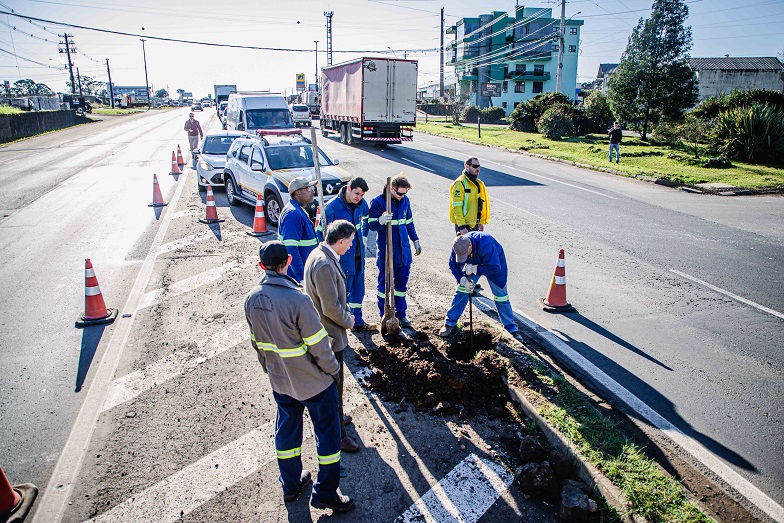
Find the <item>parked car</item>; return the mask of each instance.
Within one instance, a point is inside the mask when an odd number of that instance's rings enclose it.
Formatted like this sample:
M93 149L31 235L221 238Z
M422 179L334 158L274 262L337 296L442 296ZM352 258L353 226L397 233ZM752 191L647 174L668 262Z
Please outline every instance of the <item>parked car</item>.
M197 102L195 103L193 103L191 107L191 111L203 111L203 108L201 104Z
M299 128L300 124L305 125L309 127L312 125L312 120L310 111L307 105L301 104L293 104L289 106L289 110L295 125Z
M211 134L205 136L200 147L193 151L193 157L197 174L197 181L199 192L205 192L207 186L220 187L224 187L223 177L223 173L227 158L227 154L234 140L240 137L249 137L249 135L243 132L231 131L219 133Z
M201 105L202 105L203 108L208 108L212 106L211 102L207 101L202 101Z
M223 175L227 198L231 206L243 203L255 205L258 193L263 195L265 207L266 219L269 225L277 228L282 207L289 201L288 184L296 177L304 177L310 180L315 180L312 143L300 134L277 135L273 134L235 139L228 153ZM349 173L338 166L339 161L330 159L323 151L319 150L319 160L325 203L334 198L351 177ZM317 202L315 201L306 208L311 220L315 219Z

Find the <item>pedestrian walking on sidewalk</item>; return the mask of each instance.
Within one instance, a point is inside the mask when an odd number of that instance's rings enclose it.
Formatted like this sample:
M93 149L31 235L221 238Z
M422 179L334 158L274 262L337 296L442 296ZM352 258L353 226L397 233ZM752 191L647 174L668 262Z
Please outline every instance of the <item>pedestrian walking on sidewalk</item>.
M474 290L476 282L481 276L485 276L490 286L497 312L504 327L518 342L523 342L519 329L515 321L507 290L508 269L503 248L490 234L474 231L455 238L450 256L449 267L458 284L443 326L438 335L444 338L452 334Z
M303 284L305 291L311 299L331 340L332 349L339 364L338 395L341 436L340 449L346 452L356 452L361 448L346 432L345 425L348 420L344 417L343 398L344 349L348 346L347 330L354 325L354 317L348 308L346 285L346 276L341 268L339 261L347 252L355 241L356 230L353 224L345 220L337 220L328 224L325 239L309 256L305 264Z
M285 274L292 259L282 242L269 241L259 249L260 267L266 271L259 284L248 295L245 302L245 316L251 332L250 339L259 361L270 382L277 408L275 432L275 446L284 500L291 503L311 483L311 474L302 468L301 453L303 434L303 415L306 407L313 423L319 467L310 502L313 507L347 511L353 508L354 500L338 493L340 478L340 426L337 384L339 377L339 365L329 345L328 335L312 302L297 283Z
M475 157L470 157L464 161L464 169L460 176L450 185L450 210L449 214L450 220L455 226L455 230L458 235L465 234L471 231L484 231L484 226L490 221L490 202L484 182L479 179L480 167L479 160Z
M377 292L380 317L384 314L385 283L386 277L386 247L392 248L394 276L393 282L395 315L401 327L411 327L411 323L406 315L407 307L406 296L412 258L410 242L414 241L415 255L421 254L421 245L415 228L409 199L407 195L411 188L408 178L401 173L391 178L391 209L386 209L386 188L371 201L368 222L369 229L377 232L377 253L376 264L379 270ZM392 246L387 246L387 237L385 230L388 223L392 223Z
M609 161L612 162L613 160L613 151L615 151L616 157L616 164L618 164L620 160L620 144L622 140L622 131L619 126L618 122L614 122L614 126L610 130L608 134L610 139L609 152Z
M305 177L296 177L289 184L288 188L290 199L281 212L279 219L278 238L286 247L292 258L292 262L287 274L298 282L302 282L305 262L310 254L317 246L318 242L314 226L304 208L314 200L313 186L318 182L314 181L310 182Z
M203 135L202 129L199 122L194 118L194 114L191 112L189 115L189 119L185 121L184 129L187 133L189 145L191 153L198 147L199 140Z

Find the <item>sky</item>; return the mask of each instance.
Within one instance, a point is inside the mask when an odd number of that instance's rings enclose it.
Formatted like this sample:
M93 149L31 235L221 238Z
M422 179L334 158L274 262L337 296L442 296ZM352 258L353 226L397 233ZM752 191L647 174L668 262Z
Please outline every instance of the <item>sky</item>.
M43 22L0 14L0 80L30 79L65 93L68 74L65 55L58 54L58 35L71 34L78 52L72 59L80 74L107 82L107 57L114 85L145 85L145 71L141 37L146 37L145 48L149 81L153 90L166 89L173 95L181 88L200 99L213 91L213 84L236 84L239 90L264 90L292 94L297 73L304 73L308 83L314 83L317 68L327 65L325 11L333 12L333 64L364 56L387 56L419 60L419 86L439 82L439 59L440 9L444 7L446 28L460 19L498 11L513 12L516 0L284 0L163 1L145 0L0 0L0 10L51 21ZM784 55L784 0L751 0L741 3L729 0L687 0L694 43L691 57L729 56L779 56ZM566 5L566 18L583 19L578 66L578 83L594 80L600 63L617 63L639 18L648 16L653 0L571 0ZM283 49L292 51L243 49L162 41L158 37L209 43ZM519 4L529 7L552 7L555 15L560 15L560 2L542 0ZM91 30L87 27L131 34L127 36ZM57 23L75 24L86 28L65 27ZM446 76L453 70L445 65Z

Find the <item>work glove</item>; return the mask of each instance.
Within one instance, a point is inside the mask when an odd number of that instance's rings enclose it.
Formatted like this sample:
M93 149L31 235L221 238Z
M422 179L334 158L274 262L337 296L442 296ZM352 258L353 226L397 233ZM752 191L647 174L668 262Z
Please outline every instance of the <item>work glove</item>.
M477 265L473 264L466 263L463 267L463 272L468 276L477 274Z
M472 280L465 276L463 276L460 281L460 285L464 288L470 293L472 293L475 287L475 283Z
M420 255L422 251L420 241L415 239L414 244L415 251L414 255L416 256Z
M379 220L380 225L387 225L392 219L392 213L388 212L385 212L380 216L378 222Z

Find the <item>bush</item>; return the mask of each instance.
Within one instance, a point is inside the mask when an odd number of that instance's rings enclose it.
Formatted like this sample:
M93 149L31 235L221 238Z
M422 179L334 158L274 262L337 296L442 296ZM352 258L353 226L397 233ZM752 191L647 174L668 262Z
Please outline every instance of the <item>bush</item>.
M537 121L544 113L548 109L554 105L569 105L570 101L566 95L562 93L548 92L536 96L524 103L520 103L509 116L509 123L512 130L527 132L533 132L537 131Z
M467 106L463 111L461 115L461 121L469 123L476 123L477 119L477 116L481 114L480 108L476 106Z
M546 137L555 140L559 140L565 136L574 135L576 131L575 125L572 118L572 107L567 105L554 105L545 111L545 112L537 122L537 128L540 133Z
M753 103L749 106L731 109L718 115L715 121L715 127L712 134L711 147L713 151L726 158L759 163L769 162L774 163L784 163L784 111L776 108L771 105L764 105L760 103Z
M651 138L657 143L671 147L676 147L681 144L681 136L678 127L675 123L667 121L661 121L657 127L653 130Z
M605 130L612 126L615 119L608 100L605 94L601 91L592 91L584 102L585 116L595 124L596 132Z
M481 118L482 122L492 123L496 123L501 122L505 119L506 115L505 110L501 107L489 107L481 110Z
M711 97L700 103L696 108L691 111L692 115L698 118L714 119L721 113L732 109L742 107L748 107L755 103L770 105L780 110L784 110L784 93L776 91L761 89L755 89L747 90L737 89L728 94L724 93L716 97Z

